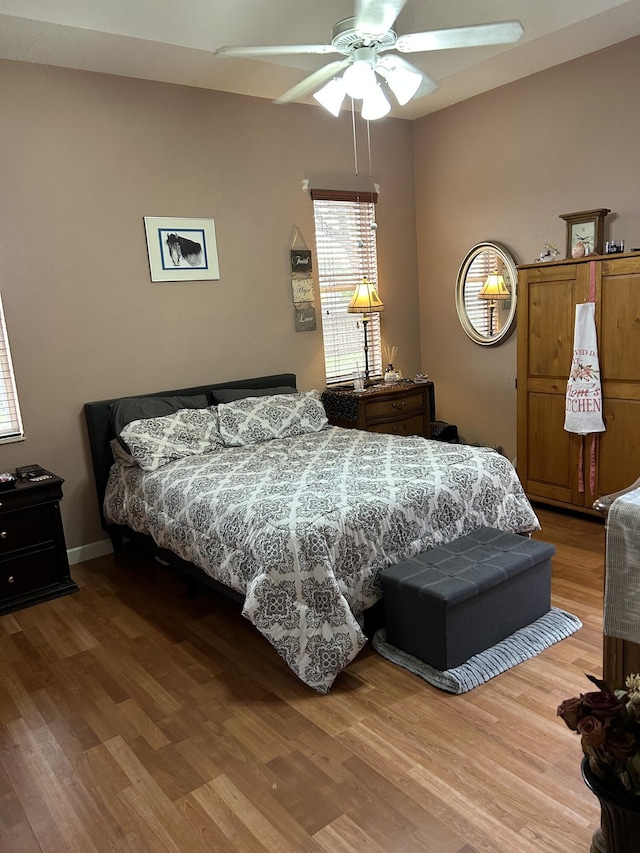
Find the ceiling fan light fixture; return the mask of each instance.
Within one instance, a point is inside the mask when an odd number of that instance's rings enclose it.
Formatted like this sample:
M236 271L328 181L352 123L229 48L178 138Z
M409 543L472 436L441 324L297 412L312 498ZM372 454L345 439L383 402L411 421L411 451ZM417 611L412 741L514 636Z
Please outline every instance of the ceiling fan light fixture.
M367 60L355 60L345 71L343 75L344 86L347 94L354 99L361 99L376 85L375 74L371 65Z
M380 119L389 113L391 108L389 102L385 96L380 85L376 83L364 96L361 111L361 115L364 120L370 121Z
M412 99L419 89L423 79L421 75L408 69L397 67L385 70L383 75L388 85L401 106L406 104Z
M313 98L317 101L334 116L338 116L346 94L344 82L342 78L333 78L332 80L315 93L313 94Z

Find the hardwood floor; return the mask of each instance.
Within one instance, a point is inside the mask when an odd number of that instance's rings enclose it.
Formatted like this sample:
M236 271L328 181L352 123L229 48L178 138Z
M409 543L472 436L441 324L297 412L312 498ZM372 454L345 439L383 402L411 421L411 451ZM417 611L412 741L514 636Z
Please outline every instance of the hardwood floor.
M154 562L133 553L96 559L73 568L80 592L0 618L0 850L6 853L201 851L368 853L419 851L435 853L586 853L600 816L597 802L580 778L580 741L555 714L559 701L589 688L584 672L601 675L604 528L601 522L536 508L543 528L538 538L554 543L552 603L577 614L585 625L578 633L462 697L443 693L378 656L368 645L324 698L302 685L233 604L209 592L187 600L180 583Z

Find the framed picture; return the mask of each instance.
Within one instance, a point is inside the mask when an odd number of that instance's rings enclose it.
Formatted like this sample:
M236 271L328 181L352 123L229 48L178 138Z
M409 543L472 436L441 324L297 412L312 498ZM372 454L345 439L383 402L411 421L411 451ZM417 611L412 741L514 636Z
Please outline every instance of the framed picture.
M216 280L220 278L215 236L214 219L208 219L169 217L144 217L151 281L179 281Z
M567 258L574 257L574 248L578 242L584 246L583 255L600 254L604 253L604 228L606 215L610 213L610 209L596 209L560 215L567 223Z

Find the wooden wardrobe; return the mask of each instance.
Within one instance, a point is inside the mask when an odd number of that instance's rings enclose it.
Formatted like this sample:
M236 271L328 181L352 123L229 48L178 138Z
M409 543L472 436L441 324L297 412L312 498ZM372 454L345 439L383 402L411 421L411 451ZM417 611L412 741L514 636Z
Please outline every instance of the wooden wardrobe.
M530 500L596 514L593 504L597 497L624 489L640 475L640 257L639 253L592 256L583 259L521 265L518 269L517 335L518 348L517 387L517 469L523 486ZM595 277L596 306L595 310L603 400L603 414L606 430L596 440L595 482L592 489L589 482L591 439L564 431L565 397L572 356L576 304L589 299L591 275ZM582 448L584 491L579 490L579 469Z

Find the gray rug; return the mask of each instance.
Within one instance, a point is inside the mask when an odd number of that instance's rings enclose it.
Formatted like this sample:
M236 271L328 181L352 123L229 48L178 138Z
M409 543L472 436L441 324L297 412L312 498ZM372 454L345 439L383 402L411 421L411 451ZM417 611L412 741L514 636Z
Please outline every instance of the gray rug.
M571 613L552 607L550 611L530 625L518 630L510 636L487 650L472 657L462 665L446 671L439 671L418 659L387 643L384 629L378 630L372 639L372 645L381 656L413 673L440 689L456 694L464 693L522 662L535 656L547 648L574 633L582 627L581 621Z

